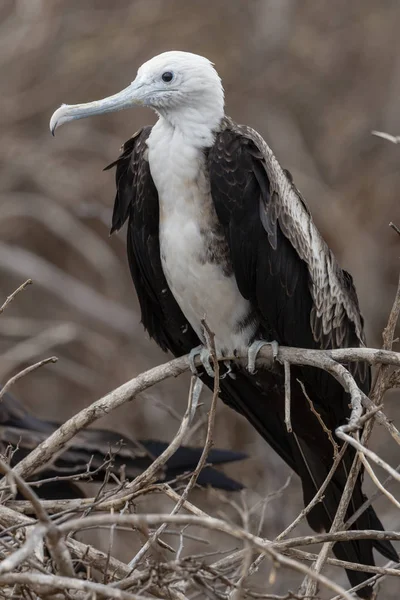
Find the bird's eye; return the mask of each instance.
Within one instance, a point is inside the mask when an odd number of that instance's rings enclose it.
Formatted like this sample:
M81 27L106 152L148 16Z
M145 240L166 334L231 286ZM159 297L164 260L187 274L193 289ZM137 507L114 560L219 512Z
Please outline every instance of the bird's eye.
M162 73L162 80L165 82L171 82L173 78L173 73L169 71Z

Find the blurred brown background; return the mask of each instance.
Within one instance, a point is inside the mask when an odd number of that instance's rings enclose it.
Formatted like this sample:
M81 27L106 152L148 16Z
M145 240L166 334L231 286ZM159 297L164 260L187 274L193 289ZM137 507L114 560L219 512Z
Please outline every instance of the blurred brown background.
M171 48L203 54L214 61L225 85L228 115L261 131L285 167L289 168L308 202L317 223L342 265L353 274L365 317L369 344L377 347L393 298L399 270L400 238L387 226L390 220L400 225L400 147L371 135L371 129L400 133L400 3L396 0L261 0L249 2L238 0L120 0L114 3L104 0L3 0L0 6L0 171L0 302L29 276L35 281L0 317L0 381L42 357L56 354L61 360L20 381L13 391L38 415L64 419L138 373L168 359L145 335L139 322L138 306L126 263L124 233L108 238L114 191L113 174L101 170L118 156L120 145L143 124L154 122L154 115L141 109L80 121L61 129L54 140L47 129L50 115L61 104L91 101L117 92L134 79L138 66L154 55ZM283 485L289 470L244 421L220 405L215 434L215 445L245 450L253 457L241 466L228 470L250 487L245 500L251 505ZM172 438L178 422L161 406L164 402L181 414L186 404L187 377L156 387L100 424L132 436ZM293 478L282 499L268 503L263 532L270 537L278 534L302 506L298 482ZM399 462L397 449L377 427L373 444L394 466ZM290 573L278 578L275 586L267 586L268 568L257 580L264 591L283 592L297 583ZM215 514L227 506L209 492L196 492L196 501ZM387 528L399 527L399 516L386 501L377 504ZM134 552L130 537L121 541L117 551L126 559ZM395 394L387 397L386 412L399 423ZM384 583L385 598L397 598L395 579ZM337 570L329 572L343 583L344 575ZM192 443L203 440L200 430ZM166 508L159 499L154 509Z

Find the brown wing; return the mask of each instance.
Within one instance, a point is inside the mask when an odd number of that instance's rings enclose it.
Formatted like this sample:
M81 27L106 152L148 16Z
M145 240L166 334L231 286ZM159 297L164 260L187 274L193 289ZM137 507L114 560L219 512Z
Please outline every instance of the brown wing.
M289 173L282 168L261 136L251 128L235 124L227 118L208 156L212 193L218 215L225 228L231 251L235 274L242 294L253 302L260 312L266 327L279 343L292 346L324 349L364 345L363 321L351 276L340 268L333 254L321 236L301 195L295 186ZM353 371L367 392L369 385L369 370L366 364L352 364Z

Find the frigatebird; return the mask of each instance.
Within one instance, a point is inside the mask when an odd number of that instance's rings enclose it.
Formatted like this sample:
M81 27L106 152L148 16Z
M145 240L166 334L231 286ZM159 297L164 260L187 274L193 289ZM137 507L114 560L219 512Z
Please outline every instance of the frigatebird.
M64 451L57 456L30 480L39 496L46 499L65 499L85 496L83 490L76 485L75 481L85 481L85 477L79 477L89 472L88 480L103 481L107 470L118 475L123 467L124 476L130 481L144 471L168 446L167 442L151 439L135 440L119 433L103 429L87 429L79 432ZM62 423L41 419L30 413L16 397L6 391L0 403L0 452L11 457L10 464L15 465L60 427ZM243 489L242 485L210 465L219 465L245 459L246 454L216 448L211 450L205 467L200 473L197 483L203 487L210 486L228 491L235 491ZM202 455L202 448L181 446L167 462L164 469L159 474L159 481L177 483L181 482L184 475L193 471Z
M284 424L284 376L280 365L254 372L254 358L262 341L288 346L316 349L365 346L364 327L352 276L341 268L315 225L309 210L287 170L283 169L264 139L253 128L237 124L225 114L223 85L212 63L204 57L176 50L156 56L141 66L134 81L119 93L102 100L85 104L63 105L51 116L50 131L72 120L143 105L155 110L159 119L153 127L145 126L125 143L121 156L115 161L117 190L111 232L119 229L128 220L127 239L128 261L140 304L143 326L160 347L176 355L199 354L205 370L201 377L212 386L212 372L202 323L204 318L214 335L217 355L227 357L248 352L250 369L236 361L220 384L221 399L245 417L301 479L305 504L309 504L333 465L333 447L305 395L302 385L327 428L333 432L349 418L349 398L340 384L324 371L310 367L291 367L291 432ZM306 516L312 529L329 532L356 452L348 448L321 501ZM333 551L339 559L373 566L373 548L394 561L399 557L389 541L360 540L334 544ZM383 530L383 526L371 506L358 517L353 528ZM370 387L370 368L364 363L348 365L361 390L368 394ZM364 503L361 472L346 516L349 517ZM347 570L351 585L363 584L369 574ZM372 588L366 585L357 592L362 598L371 598Z

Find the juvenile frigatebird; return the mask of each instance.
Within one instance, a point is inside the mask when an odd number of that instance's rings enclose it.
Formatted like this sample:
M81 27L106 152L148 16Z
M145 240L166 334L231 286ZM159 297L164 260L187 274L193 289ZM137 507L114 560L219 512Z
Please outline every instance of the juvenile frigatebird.
M128 219L127 245L130 268L140 304L144 327L161 347L177 355L199 353L206 372L202 376L210 386L212 373L202 325L203 317L214 334L217 353L225 357L248 351L251 363L262 339L282 345L316 349L364 346L363 321L351 275L342 270L319 232L304 201L288 173L280 165L265 140L252 128L234 123L224 112L224 91L219 77L210 60L190 53L173 51L158 55L141 66L133 83L112 97L91 103L61 106L51 117L50 131L69 121L137 106L149 106L159 117L155 126L143 128L124 144L122 155L115 162L117 191L111 231L119 230ZM284 422L284 379L280 365L250 373L243 364L235 364L230 374L221 381L221 399L244 416L302 480L304 501L307 505L323 483L333 463L333 446L307 401L300 382L328 429L333 432L349 418L349 397L329 373L310 367L291 367L291 419L293 431L289 433ZM330 530L355 454L352 448L348 448L321 501L307 515L310 526L317 531ZM333 551L339 559L373 566L373 548L394 561L399 557L389 541L360 540L334 544ZM367 508L352 526L360 529L384 529L372 507ZM371 372L366 364L348 366L362 391L369 394ZM346 517L350 517L365 501L360 473ZM369 577L367 573L347 570L351 585L359 585ZM365 585L357 594L370 599L372 588Z

